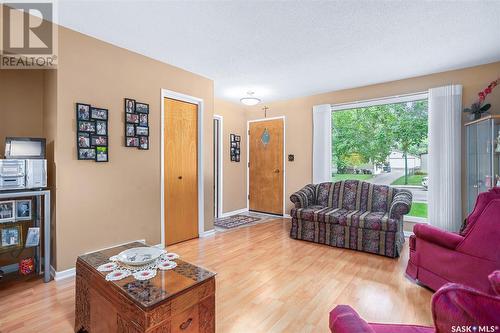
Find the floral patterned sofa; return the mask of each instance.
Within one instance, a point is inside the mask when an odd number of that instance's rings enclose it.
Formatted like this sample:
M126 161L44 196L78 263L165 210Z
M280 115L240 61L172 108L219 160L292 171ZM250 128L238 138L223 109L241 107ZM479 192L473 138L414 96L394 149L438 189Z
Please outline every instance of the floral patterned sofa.
M403 223L403 216L410 211L412 199L411 191L355 180L347 180L333 183L310 184L290 196L290 200L296 205L291 211L292 223L290 234L291 238L309 241L322 244L373 253L390 257L398 257L404 244Z

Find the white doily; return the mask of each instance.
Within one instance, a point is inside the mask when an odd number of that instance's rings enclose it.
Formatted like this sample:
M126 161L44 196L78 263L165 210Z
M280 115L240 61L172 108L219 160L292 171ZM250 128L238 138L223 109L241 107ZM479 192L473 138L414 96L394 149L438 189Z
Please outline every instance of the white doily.
M106 275L106 280L109 281L115 281L120 280L129 276L130 274L130 272L126 270L116 270L111 272Z
M153 269L151 270L147 270L139 271L133 274L134 278L138 280L148 280L156 276L157 271L155 270L157 269Z
M179 254L165 252L156 260L146 265L136 266L127 265L119 261L117 255L113 256L109 258L110 262L100 265L97 269L102 272L111 272L106 275L106 281L117 281L132 275L138 280L148 280L156 276L157 269L164 270L174 269L178 265L173 260L180 258Z
M100 265L97 269L98 271L103 272L110 272L116 269L117 269L118 264L114 262L110 262Z

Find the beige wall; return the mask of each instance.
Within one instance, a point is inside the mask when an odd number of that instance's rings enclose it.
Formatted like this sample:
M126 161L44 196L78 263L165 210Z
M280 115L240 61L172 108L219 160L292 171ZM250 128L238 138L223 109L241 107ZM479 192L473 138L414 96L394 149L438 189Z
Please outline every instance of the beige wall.
M477 93L491 82L500 76L500 62L459 70L440 73L402 80L363 87L338 91L288 100L269 103L268 117L286 115L286 154L295 154L295 162L286 162L286 183L287 211L292 207L288 199L289 195L312 181L312 106L329 103L342 103L424 91L430 88L454 83L463 85L463 105L468 106L476 99ZM492 105L492 111L500 114L500 88L498 88L487 98ZM246 112L246 120L263 118L262 106L248 108ZM465 165L463 165L463 195L465 199ZM466 118L464 114L464 123Z
M73 267L77 256L85 252L133 240L144 239L150 244L160 244L160 182L160 131L161 93L162 88L202 98L205 104L205 112L203 116L203 147L205 218L205 230L213 229L212 204L213 183L212 176L212 140L213 82L208 79L64 28L59 28L59 57L57 99L57 133L55 151L57 195L56 231L57 245L57 271ZM75 143L75 102L82 102L109 109L109 163L97 163L89 161L78 161ZM150 150L146 151L124 147L124 119L123 100L126 96L150 104Z
M4 158L5 137L10 136L18 136L41 137L43 133L42 127L44 83L44 70L8 70L2 69L0 72L0 158Z
M246 132L246 120L244 110L240 105L215 98L214 109L214 113L223 117L223 203L222 207L224 213L230 212L247 208L246 191L247 168L246 143L247 139ZM231 162L230 157L230 134L241 135L241 163Z

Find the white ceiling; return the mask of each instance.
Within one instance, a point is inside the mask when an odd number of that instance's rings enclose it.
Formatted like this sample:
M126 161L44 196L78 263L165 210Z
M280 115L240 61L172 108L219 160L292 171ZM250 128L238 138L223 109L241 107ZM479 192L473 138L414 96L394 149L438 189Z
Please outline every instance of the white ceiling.
M58 8L60 24L117 45L213 79L217 97L237 101L250 89L265 102L284 99L405 78L492 62L500 60L500 1L364 1L231 1L59 1Z

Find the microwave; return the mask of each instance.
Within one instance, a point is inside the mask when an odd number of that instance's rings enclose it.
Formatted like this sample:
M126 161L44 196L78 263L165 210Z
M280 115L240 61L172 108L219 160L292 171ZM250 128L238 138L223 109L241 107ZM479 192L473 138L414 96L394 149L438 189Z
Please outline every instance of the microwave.
M44 159L0 159L0 191L24 189L34 189L47 187L47 161Z

